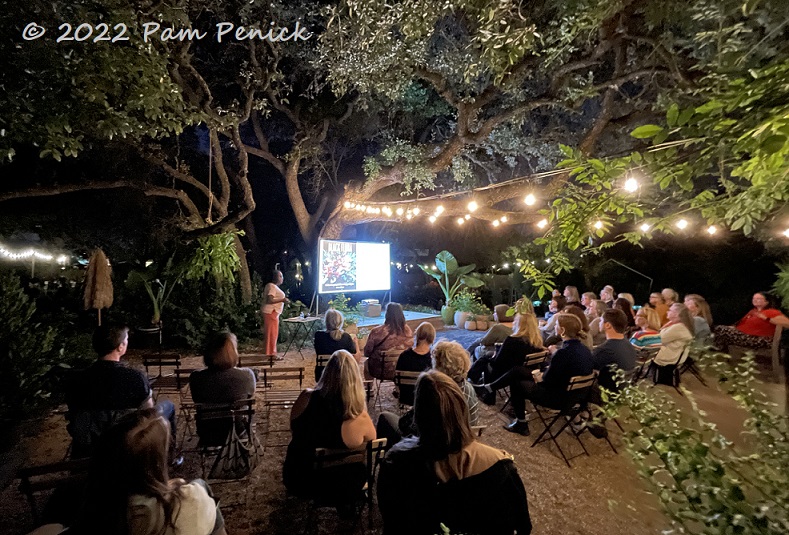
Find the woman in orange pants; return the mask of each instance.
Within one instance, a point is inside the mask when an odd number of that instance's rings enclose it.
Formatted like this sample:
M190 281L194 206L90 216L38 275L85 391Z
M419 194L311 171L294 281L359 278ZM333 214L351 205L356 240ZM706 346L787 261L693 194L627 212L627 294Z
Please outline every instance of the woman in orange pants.
M289 303L290 301L279 287L283 280L283 276L280 270L275 270L273 274L273 280L265 286L263 305L261 311L263 322L262 328L263 332L265 353L269 355L277 355L277 343L279 328L279 317L282 313L284 307L284 303Z

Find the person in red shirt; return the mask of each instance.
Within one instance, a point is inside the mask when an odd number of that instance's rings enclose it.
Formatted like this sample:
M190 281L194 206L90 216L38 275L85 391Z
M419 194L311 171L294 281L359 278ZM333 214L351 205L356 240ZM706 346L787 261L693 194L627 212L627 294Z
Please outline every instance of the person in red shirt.
M724 352L732 345L753 349L770 348L775 333L775 326L779 325L785 328L789 327L789 319L779 310L775 306L773 297L765 292L756 292L752 299L753 309L733 326L716 326L714 331L715 339L715 345Z

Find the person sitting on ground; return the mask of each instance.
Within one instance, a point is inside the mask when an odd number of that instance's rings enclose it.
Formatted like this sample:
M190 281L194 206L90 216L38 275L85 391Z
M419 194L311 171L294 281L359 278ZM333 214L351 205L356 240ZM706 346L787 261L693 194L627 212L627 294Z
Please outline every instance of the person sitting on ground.
M584 292L581 297L581 303L584 308L585 315L586 315L589 322L596 317L596 309L595 302L597 299L597 295L593 292Z
M489 383L494 381L516 366L522 365L527 355L539 352L544 350L542 337L537 326L536 317L532 314L519 314L514 325L516 332L506 338L497 354L492 357L482 357L473 364L469 373L469 379L475 383ZM495 396L490 396L485 402L492 405L495 401Z
M195 371L190 374L189 383L193 400L197 403L221 404L253 398L255 393L256 380L254 371L248 368L238 368L239 359L236 336L228 331L211 336L204 350L205 369ZM197 432L202 445L220 446L225 443L232 424L221 420L198 420Z
M605 341L605 335L602 326L602 320L601 320L603 313L609 308L604 301L598 299L594 301L593 308L594 311L592 319L589 320L589 332L592 337L593 346L599 345Z
M388 452L381 466L377 488L379 506L383 519L385 535L430 535L442 532L442 523L454 533L483 533L489 535L530 535L532 528L525 489L511 455L477 441L469 425L468 409L456 382L438 371L432 370L422 374L417 381L416 391L415 422L420 434L401 441Z
M659 347L661 343L660 331L661 327L661 321L657 311L649 306L644 306L636 312L635 319L636 324L639 329L630 339L631 345L640 348Z
M495 347L497 343L502 343L506 338L512 334L515 327L515 315L507 317L506 312L510 308L497 306L494 312L494 319L497 323L490 327L487 332L468 347L467 351L473 358L477 359L484 356L492 356L495 352ZM500 313L504 309L504 314Z
M608 309L603 315L603 325L607 341L595 348L592 353L593 367L599 371L598 382L599 386L610 391L618 391L615 379L615 373L617 369L626 372L631 372L636 366L637 355L636 351L626 338L625 333L628 327L625 313L618 309Z
M668 316L669 322L660 330L661 340L661 347L653 361L656 366L680 365L687 357L691 342L694 338L694 322L687 308L683 304L675 303L669 307Z
M288 492L293 495L306 498L319 498L336 507L344 515L360 496L366 480L366 471L364 463L355 463L326 469L317 474L314 468L314 450L320 447L333 449L356 448L376 438L375 428L366 409L365 393L357 362L351 354L344 350L338 350L330 358L320 379L314 389L307 389L302 392L295 403L290 415L292 438L288 446L283 469L283 481Z
M367 359L364 364L365 374L368 378L389 379L394 377L395 361L387 362L385 370L383 352L395 349L400 349L404 350L411 346L413 334L406 322L402 307L399 303L391 302L386 306L385 320L384 324L371 330L364 348L364 355Z
M684 304L691 314L694 320L695 336L695 344L700 347L711 346L712 338L711 332L712 320L711 308L705 298L698 294L687 294L684 299Z
M677 303L679 299L679 295L674 289L670 288L664 288L661 292L661 294L667 307L669 307L675 303Z
M738 346L750 349L761 349L771 347L776 326L781 326L785 329L789 327L789 319L777 308L773 296L766 292L758 292L753 295L752 300L753 309L733 326L716 326L714 330L714 337L715 345L722 351L727 352L730 345Z
M668 322L667 314L669 306L665 304L664 296L659 292L654 292L650 294L649 301L649 306L655 310L659 314L660 322L661 326Z
M636 325L633 310L630 301L624 298L616 298L614 308L617 309L622 310L625 314L627 321L627 326L629 330L635 330Z
M572 305L564 308L561 312L572 314L579 318L582 325L582 330L578 333L578 337L585 346L591 350L594 346L589 324L583 310L579 307ZM558 333L556 333L545 340L545 346L549 348L552 346L560 345L562 340Z
M611 285L606 285L601 289L600 294L600 300L604 301L608 308L613 308L615 299L616 293L614 289Z
M103 434L90 466L84 503L74 524L67 533L75 535L156 535L161 534L226 535L223 517L208 485L200 479L187 483L182 479L169 479L167 459L168 443L171 435L168 422L151 409L128 415Z
M349 333L343 332L344 318L343 314L335 309L331 308L325 312L324 321L326 327L326 331L316 331L314 337L314 346L316 355L331 355L335 352L341 349L345 350L354 355L358 352L358 347L355 339ZM323 371L323 366L319 367L316 364L315 373L315 381L318 381Z
M577 287L573 286L566 286L564 290L563 295L566 300L566 306L575 305L583 308L581 304L581 299Z
M416 372L420 372L430 368L432 364L431 357L431 347L435 339L436 333L435 329L431 323L427 322L423 322L415 329L414 342L413 348L404 351L398 358L395 369L401 371ZM408 405L413 405L414 386L408 385L401 385L399 392L399 399L401 404Z
M538 324L544 340L555 332L556 324L555 314L563 310L566 305L566 299L561 295L552 297L552 298L549 304L549 311L552 312L551 318L546 315L546 320L539 320Z
M510 387L510 401L516 417L515 421L504 428L509 431L526 436L530 433L525 411L525 403L527 399L544 406L559 407L565 398L567 387L571 377L588 375L593 373L591 352L578 338L582 325L578 317L572 314L560 313L558 319L558 329L563 341L563 347L555 352L549 366L543 374L537 371L534 375L524 367L515 367L492 383L475 387L478 394L484 396L501 388Z
M68 408L66 415L67 429L73 440L71 454L73 458L90 456L95 442L99 435L119 418L139 409L153 407L152 394L148 379L142 372L128 367L120 362L128 347L128 326L105 324L94 331L92 343L98 357L96 361L87 368L73 373L68 379L65 386L65 395ZM161 400L155 408L170 422L174 439L175 425L175 406L168 400Z

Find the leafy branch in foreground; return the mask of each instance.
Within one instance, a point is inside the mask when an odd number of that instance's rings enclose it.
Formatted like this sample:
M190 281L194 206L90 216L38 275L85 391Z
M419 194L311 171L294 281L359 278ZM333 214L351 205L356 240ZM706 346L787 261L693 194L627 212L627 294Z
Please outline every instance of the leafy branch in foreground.
M707 352L697 356L697 361L707 373L717 377L719 388L731 397L747 414L744 439L739 446L726 439L705 412L698 407L690 391L682 389L691 405L691 411L681 409L666 395L656 390L623 382L621 392L610 395L610 401L605 409L606 415L626 420L623 439L640 475L648 481L679 533L698 534L778 535L789 532L789 471L789 423L755 386L753 356L749 355L734 367L728 361L729 355Z

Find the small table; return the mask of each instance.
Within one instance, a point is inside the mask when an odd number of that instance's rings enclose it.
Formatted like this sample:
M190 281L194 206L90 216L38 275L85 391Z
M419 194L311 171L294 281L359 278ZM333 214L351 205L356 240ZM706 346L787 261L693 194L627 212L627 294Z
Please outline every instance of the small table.
M288 353L295 342L297 345L296 349L304 360L304 356L302 350L310 336L314 334L322 318L309 316L307 317L295 317L282 320L282 322L296 327L292 329L290 339L283 354L283 358Z

